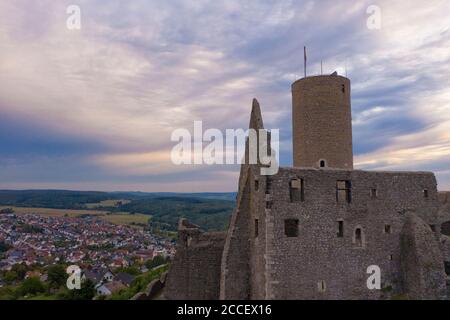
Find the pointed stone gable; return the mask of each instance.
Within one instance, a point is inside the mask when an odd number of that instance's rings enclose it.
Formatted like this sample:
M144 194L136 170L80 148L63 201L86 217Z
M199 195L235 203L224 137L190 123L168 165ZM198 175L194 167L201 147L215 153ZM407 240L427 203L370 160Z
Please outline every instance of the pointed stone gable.
M260 106L259 103L256 98L254 98L252 104L252 108L249 126L250 129L256 129L254 130L263 129L264 127L261 112Z

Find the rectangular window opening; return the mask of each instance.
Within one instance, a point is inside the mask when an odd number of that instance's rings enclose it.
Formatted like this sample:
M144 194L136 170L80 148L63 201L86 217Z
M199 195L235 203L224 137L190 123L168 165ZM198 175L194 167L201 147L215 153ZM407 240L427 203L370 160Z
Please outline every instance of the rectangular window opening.
M344 222L342 221L338 221L338 231L337 236L341 238L344 236Z
M376 188L372 188L371 191L371 198L373 199L377 199L378 197L378 192Z
M289 186L290 194L290 201L293 202L300 202L304 201L304 179L292 179L290 182Z
M387 223L384 227L384 232L388 234L392 233L391 232L391 226L388 224Z
M336 186L336 199L338 203L351 203L352 199L351 192L352 185L350 180L338 180Z
M299 220L297 219L287 219L284 221L285 227L285 235L288 237L298 237L298 230Z
M258 237L259 233L259 220L257 219L255 219L255 238Z
M444 262L445 272L448 277L449 275L450 277L450 261L446 261Z

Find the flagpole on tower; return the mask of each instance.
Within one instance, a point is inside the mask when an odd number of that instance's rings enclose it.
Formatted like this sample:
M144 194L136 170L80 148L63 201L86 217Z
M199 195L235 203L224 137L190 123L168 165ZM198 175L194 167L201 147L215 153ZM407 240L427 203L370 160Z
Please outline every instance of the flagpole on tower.
M304 76L306 79L306 71L307 57L306 50L306 46L304 46Z

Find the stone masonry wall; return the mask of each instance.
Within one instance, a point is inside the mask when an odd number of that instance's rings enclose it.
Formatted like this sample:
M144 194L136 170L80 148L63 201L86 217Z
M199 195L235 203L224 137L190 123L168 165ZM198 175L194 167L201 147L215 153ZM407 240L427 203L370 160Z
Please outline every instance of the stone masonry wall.
M410 299L446 299L447 290L446 285L446 277L443 265L443 260L439 245L427 224L414 213L408 213L401 235L401 254L403 283L405 292Z
M325 160L327 167L336 168L353 169L352 136L350 90L350 80L341 76L313 76L298 80L292 84L292 110L293 132L293 153L294 167L318 167L321 159Z
M439 192L439 203L440 201L439 217L442 228L441 233L450 236L450 192Z
M270 196L272 201L270 213L273 217L273 249L266 262L271 268L271 293L269 297L280 299L378 299L404 293L402 280L400 235L408 212L413 212L428 224L433 225L436 231L433 237L437 241L439 233L438 224L438 197L435 178L432 173L376 172L337 170L322 170L297 168L291 169L280 168L280 172L276 175L267 178L272 180ZM366 285L367 269L371 265L377 265L381 268L382 290L369 290ZM304 201L291 203L289 195L289 181L294 178L304 179ZM336 184L339 179L351 181L351 203L336 203ZM284 227L284 219L299 219L299 237L286 237ZM355 228L362 229L362 246L355 244ZM343 237L338 237L338 220L342 220L344 226ZM372 198L372 189L376 189L376 198Z
M249 213L250 207L250 195L247 166L241 172L241 180L240 189L237 206L232 215L222 257L220 285L220 299L228 300L232 299L239 300L249 299L249 276L250 272L249 265L249 233L250 217Z
M164 298L172 300L185 299L215 300L219 299L220 268L222 255L226 234L225 232L212 232L204 233L199 230L197 226L191 225L184 220L180 222L179 233L179 238L177 246L177 251L167 276L166 285L163 294Z

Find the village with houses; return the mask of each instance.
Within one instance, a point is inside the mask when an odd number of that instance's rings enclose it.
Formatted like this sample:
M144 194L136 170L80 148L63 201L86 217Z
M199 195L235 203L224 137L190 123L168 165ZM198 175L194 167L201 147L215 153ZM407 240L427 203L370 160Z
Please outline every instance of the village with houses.
M80 268L81 279L84 284L88 279L95 298L104 298L128 289L135 283L136 278L144 278L159 268L167 266L168 262L175 252L175 245L172 240L155 235L149 230L128 225L117 225L92 216L82 217L74 217L60 216L52 217L35 214L17 215L12 210L0 214L0 290L9 292L5 288L19 288L28 282L34 281L31 291L21 294L25 297L43 294L54 296L61 287L66 291L67 266L76 266ZM52 280L48 271L59 267L60 273L65 273L58 286L50 289Z

